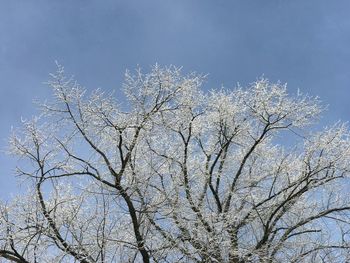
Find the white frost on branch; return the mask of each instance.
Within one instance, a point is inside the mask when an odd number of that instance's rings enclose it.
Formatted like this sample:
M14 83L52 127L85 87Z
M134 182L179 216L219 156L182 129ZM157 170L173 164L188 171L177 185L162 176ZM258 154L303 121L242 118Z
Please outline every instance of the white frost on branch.
M63 67L59 66L56 74L52 74L48 84L53 90L53 101L43 104L41 118L23 122L23 128L15 132L10 139L10 152L26 163L16 170L27 181L30 191L5 204L0 204L0 257L15 262L186 262L224 262L236 263L259 262L346 262L349 258L350 207L348 194L350 153L349 130L346 124L338 123L319 132L307 130L318 118L323 109L319 99L301 94L289 96L286 85L259 79L246 88L222 89L207 92L201 88L206 76L195 74L183 75L180 68L172 66L163 68L156 64L146 75L138 68L135 73L126 72L124 89L128 104L122 108L115 94L96 90L89 95L72 77L65 77ZM275 142L288 136L288 131L303 133L304 137L297 137L294 147L285 148Z

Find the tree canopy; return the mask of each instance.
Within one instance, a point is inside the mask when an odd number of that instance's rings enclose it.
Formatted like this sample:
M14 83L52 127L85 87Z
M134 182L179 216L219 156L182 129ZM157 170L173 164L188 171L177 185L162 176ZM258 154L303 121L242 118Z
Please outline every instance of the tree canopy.
M29 192L20 194L13 201L0 204L0 257L13 262L29 263L40 262L80 262L84 263L103 262L212 262L225 263L270 262L344 262L349 259L350 202L348 193L350 152L349 131L346 125L340 122L316 132L310 126L317 122L323 109L318 99L299 93L293 96L288 95L286 85L270 82L266 79L260 79L245 88L202 90L204 76L197 74L183 74L180 69L172 66L163 68L156 65L146 75L140 70L126 73L123 87L127 100L118 100L116 94L95 90L90 94L72 78L66 77L62 65L47 83L53 92L53 99L41 104L41 115L32 120L23 122L23 127L12 134L10 141L10 152L19 157L21 163L16 172L27 182ZM286 139L293 140L292 146L284 143Z

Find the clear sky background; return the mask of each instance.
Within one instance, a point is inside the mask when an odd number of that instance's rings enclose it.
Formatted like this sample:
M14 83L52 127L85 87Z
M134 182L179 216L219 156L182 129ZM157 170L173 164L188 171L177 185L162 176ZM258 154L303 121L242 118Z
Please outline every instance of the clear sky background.
M273 81L288 82L290 94L298 89L311 95L318 95L329 108L321 122L325 125L339 120L350 121L350 0L344 0L140 0L58 0L0 0L0 149L5 149L12 126L19 127L21 118L30 118L36 113L32 100L49 98L50 90L43 84L48 78L48 73L55 70L55 59L65 66L67 73L75 75L79 82L89 89L100 87L106 90L120 90L125 68L133 69L139 64L146 71L156 62L162 65L172 64L184 67L184 71L195 71L209 74L205 88L234 87L237 82L244 86L263 75ZM0 197L5 198L18 191L13 171L16 160L0 152Z

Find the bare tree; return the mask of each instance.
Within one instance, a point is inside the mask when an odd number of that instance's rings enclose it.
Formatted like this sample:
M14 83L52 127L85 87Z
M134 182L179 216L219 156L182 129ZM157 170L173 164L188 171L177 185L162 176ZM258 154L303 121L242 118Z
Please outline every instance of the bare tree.
M90 95L72 79L64 76L63 68L59 65L57 73L52 75L48 84L54 92L53 101L43 104L41 117L24 123L23 128L13 134L10 143L11 152L19 157L23 165L17 169L19 175L27 179L28 193L19 196L11 202L1 204L0 217L0 258L15 262L147 262L225 262L236 263L259 262L346 262L349 258L350 205L348 192L350 151L349 132L345 124L338 123L319 132L311 132L310 125L316 121L322 109L318 99L300 94L288 96L285 85L271 83L262 78L247 88L223 89L205 92L200 89L204 77L196 74L183 76L178 68L154 66L149 74L144 74L139 70L134 74L126 73L124 88L128 103L119 105L115 95L96 90ZM287 138L296 140L290 147L283 141Z

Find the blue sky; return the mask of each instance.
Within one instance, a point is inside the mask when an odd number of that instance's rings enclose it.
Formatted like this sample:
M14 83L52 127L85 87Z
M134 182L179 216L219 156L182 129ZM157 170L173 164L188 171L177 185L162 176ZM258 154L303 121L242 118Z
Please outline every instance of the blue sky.
M340 120L350 121L349 99L350 95L350 1L346 0L264 0L137 0L118 1L66 0L5 0L0 2L0 139L0 148L5 149L11 126L19 127L21 117L29 118L36 113L32 100L49 98L50 90L43 84L47 79L48 73L55 70L56 59L87 88L120 89L125 68L132 69L139 65L146 70L156 62L162 65L172 64L184 67L184 71L195 71L209 74L205 88L213 88L222 86L232 87L239 81L243 86L263 75L273 81L288 82L290 93L295 93L297 89L309 94L320 96L324 104L329 104L329 110L324 114L323 125ZM13 175L15 160L0 152L0 196L5 198L16 191L16 180Z

